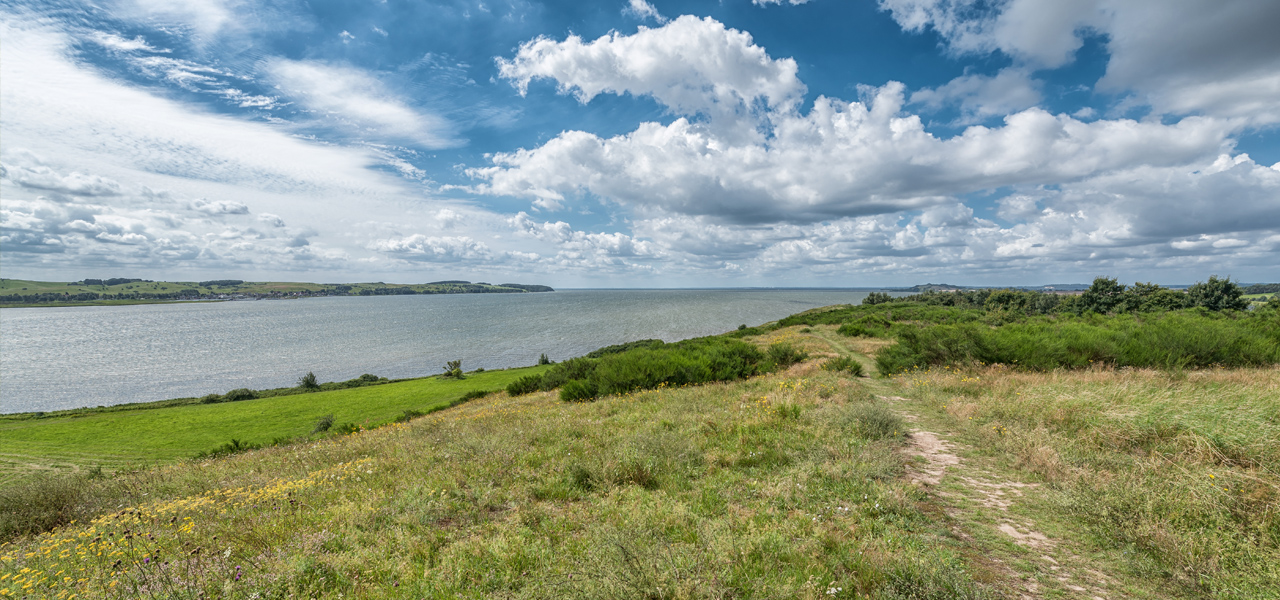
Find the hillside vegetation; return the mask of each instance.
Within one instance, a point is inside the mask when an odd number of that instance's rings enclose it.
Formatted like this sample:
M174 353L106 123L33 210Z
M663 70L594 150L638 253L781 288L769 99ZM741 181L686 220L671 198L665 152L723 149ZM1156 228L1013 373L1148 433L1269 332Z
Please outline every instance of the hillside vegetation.
M0 488L5 512L63 516L65 524L45 533L18 535L0 549L0 594L56 597L665 598L1275 598L1280 583L1280 370L1263 348L1252 361L1198 368L1183 360L1202 344L1182 338L1274 339L1274 313L1194 310L1116 315L1032 314L908 301L810 311L767 326L685 343L642 342L614 347L510 381L534 381L537 389L493 393L458 406L383 427L107 476L28 479ZM878 374L875 367L932 331L1023 332L979 339L999 351L1020 334L1044 341L1063 336L1060 327L1086 327L1143 338L1177 360L1143 369L1049 352L1038 365L985 361L980 354L948 351L932 362ZM592 396L564 396L571 381L595 387ZM389 384L346 390L375 395L394 388ZM73 484L83 493L64 500L56 492Z
M183 300L210 300L234 298L276 299L321 296L352 296L481 293L518 293L555 291L550 287L541 285L472 283L465 281L446 281L423 284L391 284L381 283L324 284L293 282L249 282L238 280L214 280L198 282L167 282L128 278L88 279L76 282L49 282L9 279L0 279L0 304L29 306L127 304Z

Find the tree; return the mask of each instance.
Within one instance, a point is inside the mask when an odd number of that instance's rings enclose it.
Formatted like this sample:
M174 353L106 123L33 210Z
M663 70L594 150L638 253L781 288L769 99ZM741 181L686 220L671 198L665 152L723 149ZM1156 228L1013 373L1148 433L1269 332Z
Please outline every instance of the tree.
M444 369L443 377L450 377L458 379L463 379L463 372L461 368L461 360L456 360L452 361L448 361Z
M1094 279L1091 287L1080 296L1080 308L1082 312L1092 311L1099 313L1109 313L1116 309L1124 298L1126 286L1119 284L1116 278L1099 277Z
M1137 282L1126 291L1123 300L1117 310L1129 312L1162 312L1184 308L1187 306L1188 299L1186 294L1166 288L1153 283L1145 283Z
M319 390L320 386L314 373L310 371L298 379L297 387L307 391L312 391Z
M1209 278L1208 282L1198 282L1188 289L1188 296L1192 306L1200 306L1212 311L1233 310L1244 310L1248 308L1249 301L1243 297L1243 290L1229 278L1219 279L1214 275Z
M880 292L870 292L863 300L861 304L866 305L873 305L891 302L893 298L886 293Z

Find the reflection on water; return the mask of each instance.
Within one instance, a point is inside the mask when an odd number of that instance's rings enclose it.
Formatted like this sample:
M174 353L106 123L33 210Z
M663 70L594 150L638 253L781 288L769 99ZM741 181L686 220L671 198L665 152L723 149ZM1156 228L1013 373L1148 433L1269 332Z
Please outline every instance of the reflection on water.
M344 380L366 373L396 378L437 374L447 360L461 359L465 370L533 365L541 352L558 361L607 345L651 337L670 341L724 332L741 324L757 325L817 306L860 302L867 292L832 290L570 290L551 293L316 298L292 301L258 301L66 308L12 308L0 310L0 413L51 410L204 395L241 387L260 389L293 385L301 374L313 370L321 381Z

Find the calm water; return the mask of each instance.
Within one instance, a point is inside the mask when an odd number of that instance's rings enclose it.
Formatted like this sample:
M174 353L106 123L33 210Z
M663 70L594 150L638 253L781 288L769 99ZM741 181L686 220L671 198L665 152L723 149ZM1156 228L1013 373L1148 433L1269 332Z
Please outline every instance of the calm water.
M13 308L0 310L0 413L52 410L196 396L243 387L258 389L291 386L303 373L313 370L321 381L345 380L367 373L394 378L438 374L447 360L462 359L464 370L534 365L542 352L557 362L607 345L651 337L670 341L725 332L741 324L756 325L818 306L860 302L867 292L797 290L571 290L551 293L317 298L291 301L254 301L70 308Z

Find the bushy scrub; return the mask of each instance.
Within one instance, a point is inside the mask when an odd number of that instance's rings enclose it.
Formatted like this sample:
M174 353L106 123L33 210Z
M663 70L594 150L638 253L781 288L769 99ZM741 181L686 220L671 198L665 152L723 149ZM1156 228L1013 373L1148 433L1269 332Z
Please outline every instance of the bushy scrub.
M547 391L560 388L560 398L570 401L583 401L602 395L621 394L664 386L675 386L741 379L766 371L766 355L753 345L724 337L708 337L667 344L654 340L616 346L581 357L561 362L537 379L535 388L534 375L509 384L508 394L523 395L539 389ZM803 354L793 348L783 357L793 361Z
M802 361L808 357L807 353L794 347L791 343L781 342L777 342L769 346L767 353L769 361L781 368L785 368Z
M823 363L821 368L826 371L847 372L854 376L859 377L864 376L864 368L862 364L856 360L848 356L838 356L840 357L830 359Z
M528 375L514 381L507 386L506 390L509 396L516 397L539 391L543 377L542 375Z
M880 352L876 358L879 371L887 374L930 365L985 363L998 363L1029 369L1081 368L1100 363L1119 366L1167 368L1220 366L1238 367L1280 363L1280 328L1260 317L1240 318L1189 312L1142 318L1127 316L1043 319L994 328L975 324L942 325L901 331L897 344Z
M231 402L255 399L259 397L258 393L253 390L246 388L240 388L236 389L233 389L222 396L222 401Z

